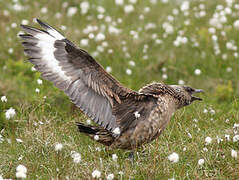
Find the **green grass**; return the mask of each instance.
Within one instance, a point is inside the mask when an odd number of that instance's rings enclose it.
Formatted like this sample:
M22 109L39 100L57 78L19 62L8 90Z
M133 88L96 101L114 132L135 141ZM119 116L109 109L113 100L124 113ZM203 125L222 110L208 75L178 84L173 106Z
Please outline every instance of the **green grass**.
M113 173L116 179L167 179L171 178L180 179L239 179L239 161L231 156L231 149L236 150L239 154L239 143L231 141L236 132L233 128L234 123L239 123L239 70L239 58L234 56L235 51L226 48L226 43L233 40L236 46L239 46L239 31L233 27L233 23L239 16L234 3L231 8L232 14L226 15L227 20L222 29L216 29L221 54L215 55L212 37L208 30L209 22L216 10L216 6L220 4L226 7L226 3L221 0L200 2L196 0L190 2L189 16L184 16L180 10L180 3L174 1L164 4L159 1L155 6L148 1L137 1L131 14L125 14L122 6L116 6L113 0L89 1L91 7L86 15L80 15L80 2L70 0L66 9L62 7L63 1L19 1L20 4L26 7L26 11L18 12L11 8L12 2L0 1L0 20L0 96L7 95L8 103L0 102L0 133L4 139L0 146L0 174L5 178L15 179L16 168L20 163L28 168L27 179L92 179L91 173L96 169L101 170L101 179L106 179L108 174ZM31 70L32 65L26 61L20 39L16 36L20 30L19 25L23 19L29 20L29 25L37 26L31 20L36 17L59 29L62 24L68 28L62 33L76 44L80 46L80 39L89 37L82 32L87 25L97 26L99 30L101 26L111 24L121 18L123 23L117 23L116 27L121 29L121 33L117 35L109 34L107 29L104 33L108 47L95 58L105 67L110 66L113 74L120 82L130 88L137 90L144 85L153 81L164 82L168 84L177 84L180 79L192 87L204 89L203 102L197 102L176 112L167 128L157 140L140 148L133 165L127 158L129 152L120 150L113 150L106 148L77 132L75 122L84 122L88 119L79 111L74 109L67 97L50 83L44 80L42 85L36 84L40 74ZM165 38L162 24L167 21L168 14L174 17L172 24L174 28L174 32ZM98 13L96 9L97 5L105 8L104 15L113 18L111 23L97 19ZM188 39L188 43L175 47L173 42L181 31ZM89 41L89 45L83 48L92 54L102 42ZM199 11L199 4L205 4L206 16L197 19L194 14ZM16 110L16 116L9 120L5 119L5 113L11 106ZM71 151L80 152L82 159L80 163L74 163L71 157ZM67 17L67 8L72 6L77 7L79 11L72 17ZM179 153L179 162L173 163L168 160L168 156L174 152ZM63 144L63 149L59 152L54 151L54 146L58 142ZM156 25L155 29L145 30L145 26L150 22ZM130 33L131 29L138 32L138 39L134 39ZM211 144L205 145L205 139L209 135L213 140ZM162 40L162 44L156 44L153 35ZM47 7L48 11L45 15L39 11L43 7ZM203 158L205 162L202 166L198 166L198 160ZM112 160L112 154L117 154L118 158L117 162ZM174 16L172 12L176 7L180 13ZM61 13L62 17L58 19L54 18L57 12ZM133 67L128 64L131 59L137 64ZM195 69L200 69L202 73L198 75L194 74ZM126 74L127 67L133 71L131 75ZM230 141L225 140L225 134L230 134ZM217 143L217 137L223 139L222 143ZM151 8L148 13L144 12L145 7ZM7 10L10 14L6 17L3 10ZM114 50L112 54L107 53L109 48ZM183 23L187 20L191 21L188 26ZM19 138L24 142L18 143L15 138ZM16 23L17 27L12 29L12 23ZM144 45L148 45L148 49L144 52ZM35 92L36 87L40 89L40 93ZM8 52L9 48L13 48L13 53ZM163 74L167 74L167 79L162 78ZM199 45L194 47L194 39ZM232 68L232 72L228 72L227 68ZM216 113L211 113L209 109L213 109ZM138 19L143 14L144 20ZM224 53L228 59L223 60ZM92 32L96 35L100 30ZM162 72L162 68L166 68L166 72ZM206 108L209 113L203 113ZM203 151L206 146L208 152ZM128 48L126 52L122 49ZM146 54L148 59L144 60ZM125 0L125 5L129 3ZM225 36L221 35L225 31ZM124 172L120 176L119 172ZM187 134L191 134L192 138Z

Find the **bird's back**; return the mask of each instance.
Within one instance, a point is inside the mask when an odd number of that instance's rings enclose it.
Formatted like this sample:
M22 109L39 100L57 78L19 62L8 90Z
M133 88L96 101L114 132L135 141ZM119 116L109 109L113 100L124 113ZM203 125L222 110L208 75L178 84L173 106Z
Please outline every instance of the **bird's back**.
M131 149L135 149L143 144L148 143L158 137L165 128L169 121L173 113L176 109L173 106L173 102L172 104L169 96L162 96L154 97L150 96L146 102L140 102L136 107L141 111L130 111L122 116L125 120L120 122L128 122L127 129L121 135L120 137L115 140L111 146L114 148ZM124 107L124 104L121 105ZM126 112L128 111L123 111Z

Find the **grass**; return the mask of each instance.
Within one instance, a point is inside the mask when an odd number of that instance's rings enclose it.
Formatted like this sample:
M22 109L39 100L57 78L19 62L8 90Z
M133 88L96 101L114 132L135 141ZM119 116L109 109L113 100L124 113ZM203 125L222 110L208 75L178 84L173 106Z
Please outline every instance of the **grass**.
M239 161L231 156L231 149L239 151L239 144L231 140L237 133L234 124L239 122L239 85L238 81L239 73L239 61L235 50L231 50L226 47L226 43L234 40L234 45L238 48L239 42L238 30L233 27L233 23L239 16L235 1L230 8L232 13L226 15L227 20L221 29L216 29L217 43L220 48L220 54L215 54L215 43L208 29L212 27L209 22L215 12L221 13L215 8L219 5L228 6L223 0L209 1L190 1L190 7L187 15L180 11L181 1L171 1L165 4L159 1L154 5L148 1L138 1L134 5L134 10L131 14L124 13L124 6L116 6L114 1L89 1L90 8L87 14L81 15L80 2L69 0L67 8L63 7L64 1L22 1L18 2L26 9L19 12L12 8L13 2L7 2L0 1L1 12L0 31L0 96L7 95L8 103L0 102L0 133L3 137L3 141L0 145L0 174L5 178L15 179L16 168L20 163L28 168L27 179L92 179L91 173L96 169L102 172L101 178L105 180L108 174L113 173L116 179L167 179L171 178L180 179L239 179ZM153 81L164 82L168 84L177 84L180 79L192 87L204 89L206 93L202 97L204 101L195 103L178 111L173 117L169 125L161 136L156 140L140 149L133 165L127 158L129 152L108 149L77 132L75 122L84 122L88 119L79 111L74 109L67 97L50 83L44 80L42 85L36 84L40 74L31 70L31 64L26 61L20 41L17 35L20 30L19 25L23 19L28 20L30 25L36 25L31 21L35 16L59 29L63 24L68 28L62 32L79 47L81 39L89 37L83 31L88 25L97 26L98 30L92 33L96 34L103 28L122 20L122 23L117 23L116 27L122 30L118 35L110 34L107 30L102 32L107 36L104 41L108 43L103 52L98 51L102 46L102 42L89 41L89 45L83 48L93 54L97 51L99 55L95 58L105 67L110 66L113 74L120 82L130 88L137 90L144 85ZM162 24L167 21L169 14L175 19L171 23L174 29L173 33L166 36ZM110 16L112 20L109 24L102 19L96 19L99 14L97 10L98 5L105 8L104 16ZM173 43L179 34L186 37L188 42L177 47ZM16 115L8 121L5 117L5 111L11 107L16 110ZM77 164L73 162L71 151L79 152L82 158L81 162ZM179 153L179 162L173 163L168 160L168 156L174 152ZM67 17L67 9L72 6L78 8L78 12L72 17ZM63 149L57 153L54 149L55 143L63 143ZM207 12L205 16L198 18L194 16L199 10L203 11ZM209 135L213 140L211 144L205 146L205 139ZM145 26L149 23L154 23L156 28L146 30ZM133 39L132 30L138 32L138 39ZM199 159L204 159L205 163L201 166L197 165ZM112 160L112 154L117 154L118 158L117 162ZM47 13L40 13L43 6L48 9ZM195 75L195 69L201 69L201 75ZM225 140L225 133L230 135L230 141ZM173 9L178 9L179 14L173 15ZM130 59L136 63L135 67L129 64ZM155 39L161 39L163 44L157 44ZM61 18L54 17L57 12L61 13ZM128 75L125 69L131 69L132 74ZM15 138L19 138L24 142L18 143ZM112 54L107 53L109 49L114 49ZM222 138L222 142L218 143L216 138ZM40 93L35 92L36 87L40 89ZM145 12L146 7L150 8L149 12ZM185 21L189 21L190 25L185 25ZM13 23L18 24L15 29ZM126 0L124 4L130 4ZM204 4L204 10L200 4ZM167 75L167 79L162 77Z

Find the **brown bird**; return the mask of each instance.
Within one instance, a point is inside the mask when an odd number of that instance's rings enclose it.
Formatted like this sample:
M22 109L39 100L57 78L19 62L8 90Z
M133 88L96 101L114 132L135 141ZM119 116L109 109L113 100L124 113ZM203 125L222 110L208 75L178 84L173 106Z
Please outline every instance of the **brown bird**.
M29 60L41 74L43 78L50 81L67 95L75 105L81 109L86 115L93 119L99 126L94 126L77 123L78 128L80 132L84 133L93 139L107 146L114 148L133 150L145 143L149 143L159 136L168 124L173 113L178 109L191 104L194 100L203 100L192 95L203 91L186 86L174 85L168 85L160 83L152 83L142 88L137 92L123 86L114 78L109 74L85 51L77 47L60 33L47 24L37 19L37 21L44 30L39 29L28 26L20 25L27 34L19 35L23 40L24 51L30 58Z

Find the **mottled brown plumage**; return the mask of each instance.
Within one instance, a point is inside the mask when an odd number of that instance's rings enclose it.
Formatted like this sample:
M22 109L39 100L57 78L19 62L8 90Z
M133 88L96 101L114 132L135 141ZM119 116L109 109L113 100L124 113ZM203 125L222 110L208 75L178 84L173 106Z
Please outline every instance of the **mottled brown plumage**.
M34 64L36 69L41 72L42 77L52 82L57 87L65 92L74 104L78 107L88 116L93 119L98 126L85 125L81 123L77 123L79 131L87 135L101 143L113 148L130 149L134 149L141 146L142 144L149 143L160 135L167 125L172 115L177 109L190 104L194 101L201 99L192 95L193 93L202 92L186 86L167 85L159 83L154 83L146 86L136 92L123 86L109 74L85 51L77 47L57 31L47 24L37 20L44 30L37 29L29 26L20 25L27 34L19 35L23 40L24 52L30 57L29 61Z

